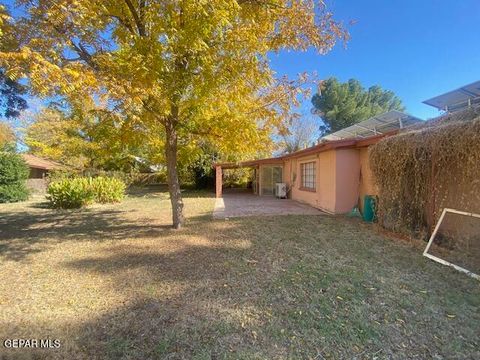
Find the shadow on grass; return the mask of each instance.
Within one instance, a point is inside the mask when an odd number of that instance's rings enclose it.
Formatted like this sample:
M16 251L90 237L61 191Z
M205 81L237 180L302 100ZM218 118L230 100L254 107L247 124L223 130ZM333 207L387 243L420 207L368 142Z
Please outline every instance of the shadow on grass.
M34 202L28 205L29 208L36 209L50 209L52 208L50 202L46 200L40 200L42 201Z
M75 270L75 276L104 280L109 287L107 296L119 295L119 301L105 311L92 313L86 321L71 321L54 334L67 343L59 351L63 358L74 355L80 358L114 359L201 358L372 358L434 358L436 354L444 358L476 358L476 342L478 291L469 280L447 270L425 269L423 259L404 246L398 246L374 235L356 222L326 217L286 216L255 219L238 219L227 222L203 222L187 225L183 231L174 233L160 229L156 236L172 241L172 247L117 244L85 258L59 261L58 266ZM103 211L100 221L109 221L107 228L119 235L126 232L117 211ZM446 304L458 308L457 319L447 318L444 313ZM449 348L449 338L458 338L458 348ZM88 220L85 214L74 220L80 224ZM463 296L468 292L472 293L472 305ZM434 288L433 294L426 295L419 291ZM133 231L141 234L145 230L141 225ZM196 237L207 241L191 242ZM92 298L95 303L103 299Z
M162 186L158 190L147 187L129 189L128 197L148 199L146 201L130 206L126 201L122 204L66 210L50 208L48 201L39 198L36 202L26 202L22 208L8 208L0 213L0 258L12 260L21 260L29 254L41 251L36 245L42 242L89 241L119 240L133 238L160 237L171 230L170 219L168 215L165 219L167 223L159 223L157 208L152 208L151 215L145 210L152 204L149 199L168 200L168 194L162 191ZM205 191L195 191L189 190L181 193L184 198L210 198L214 195ZM188 217L187 222L199 222L211 220L211 212ZM167 213L167 209L161 208L160 211ZM128 217L129 213L134 214L133 218Z
M382 354L386 358L429 358L442 353L446 358L463 357L477 353L473 339L475 322L457 318L455 327L441 312L445 304L443 298L449 292L442 288L445 277L460 278L457 274L425 274L417 259L406 258L395 263L382 259L380 270L369 257L386 245L365 238L356 240L361 244L349 244L348 239L338 240L353 249L335 261L331 259L340 254L336 248L327 248L330 240L324 235L296 237L291 225L299 222L302 217L293 216L281 218L284 225L274 218L257 221L232 221L224 230L229 236L219 233L214 222L198 224L184 236L209 236L209 245L195 245L176 238L178 248L171 252L123 248L94 257L67 262L62 266L112 279L116 292L135 290L130 302L85 323L73 325L88 356L106 358L280 358L284 357L301 358L349 358ZM425 289L428 284L446 292L425 304L425 296L417 290L406 294L405 287ZM458 291L452 291L451 305L468 312L479 301L470 302ZM454 333L461 333L460 349L435 342L434 336L446 340ZM309 235L319 226L312 217L303 223ZM267 231L279 226L283 231L267 238L256 230L263 229ZM179 284L177 291L172 294L163 290L172 284ZM457 282L458 289L473 289L467 280L462 284ZM347 232L356 230L353 223L342 222ZM237 247L247 233L249 246ZM407 248L396 248L397 252L413 255ZM406 278L394 276L401 268ZM381 284L384 276L394 284ZM135 271L143 275L132 280ZM411 344L407 351L400 343ZM369 291L370 283L379 289ZM405 319L406 324L399 322L399 318ZM334 224L329 218L325 224Z
M236 293L241 287L243 296L251 285L251 281L237 279L236 287L224 285L232 281L231 276L238 273L235 269L231 272L225 264L241 258L249 250L233 246L239 237L234 235L229 239L222 239L222 244L193 245L188 242L188 237L211 233L214 229L211 223L201 223L192 228L186 227L184 236L174 236L174 251L164 252L162 247L147 248L130 243L126 245L116 244L86 258L70 261L59 261L60 266L78 271L88 277L92 275L96 278L111 279L111 288L106 295L112 297L112 293L129 294L128 299L120 302L107 311L95 312L85 321L66 323L49 332L50 336L61 339L62 346L53 357L53 351L35 352L35 358L66 358L71 357L97 359L159 359L168 356L175 358L191 358L197 356L201 358L217 358L228 352L230 345L239 349L256 342L249 329L242 328L241 322L227 314L231 309L249 301L248 297L238 298ZM168 230L156 235L168 235ZM101 299L92 299L95 303ZM132 231L142 231L138 228Z
M156 198L169 199L168 186L164 184L158 184L160 185L137 186L131 186L127 191L127 196L134 198ZM214 190L208 189L202 190L204 189L184 189L182 188L181 192L183 198L208 198L216 196Z
M230 353L234 359L236 354L258 354L258 347L265 339L256 338L255 331L242 323L242 308L257 307L256 300L249 293L258 293L260 284L268 281L257 274L257 270L244 260L256 252L257 245L242 247L237 246L247 228L242 225L234 224L231 228L230 236L226 238L218 232L213 222L205 222L186 229L186 235L174 238L176 250L164 253L159 249L142 249L120 248L91 257L63 263L63 266L82 272L113 279L112 286L118 292L133 291L128 303L87 322L71 325L77 338L76 345L81 344L84 356L109 359L126 358L152 359L163 358L223 358ZM186 239L192 236L208 236L208 245L193 245ZM138 271L145 275L135 277L133 283L132 275ZM272 345L266 341L265 350Z
M220 312L212 311L208 313L200 300L197 306L187 305L181 298L194 295L186 293L180 296L175 296L168 299L160 299L153 297L142 298L86 323L74 325L74 333L77 337L76 345L82 344L80 354L86 358L97 359L196 359L214 359L227 358L228 353L232 354L230 358L234 359L236 353L247 353L249 347L253 348L257 342L248 329L242 328L241 322L230 319ZM218 297L209 301L213 309L222 298ZM250 353L258 353L258 348Z
M108 209L97 209L65 210L52 210L40 213L34 213L27 211L19 211L1 214L0 223L0 258L12 260L21 260L30 253L41 251L37 249L33 249L37 243L41 243L47 240L59 243L67 241L89 241L120 240L133 238L156 237L164 236L166 232L173 231L170 224L155 224L154 220L147 218L130 220L124 216L125 211ZM210 218L207 214L187 219L191 222L204 221Z

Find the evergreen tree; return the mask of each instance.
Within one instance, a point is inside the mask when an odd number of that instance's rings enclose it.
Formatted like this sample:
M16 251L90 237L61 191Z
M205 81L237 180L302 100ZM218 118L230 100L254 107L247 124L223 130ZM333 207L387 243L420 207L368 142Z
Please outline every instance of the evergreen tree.
M339 82L337 79L332 77L322 82L319 89L319 93L315 94L312 99L312 103L314 107L313 112L322 118L323 124L320 129L323 134L337 131L374 116L388 111L395 110L404 111L404 107L401 100L391 91L383 89L377 85L365 89L358 80L351 79L344 83Z

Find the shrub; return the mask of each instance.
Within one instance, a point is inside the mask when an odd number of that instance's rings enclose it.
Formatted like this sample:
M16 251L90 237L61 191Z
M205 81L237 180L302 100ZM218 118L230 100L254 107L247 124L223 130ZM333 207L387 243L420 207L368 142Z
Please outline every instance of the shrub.
M164 184L167 182L167 178L166 171L160 171L152 173L131 173L129 177L130 182L126 184L139 186L148 185L155 185Z
M14 183L16 184L4 185L0 185L0 203L6 203L22 201L28 200L29 192L24 183Z
M58 208L79 208L87 205L93 202L104 203L109 203L118 202L123 199L125 190L125 183L118 179L101 177L93 178L90 177L86 178L64 178L57 181L53 181L48 185L47 196L53 207Z
M29 174L29 168L21 156L13 152L0 152L0 203L8 202L25 201L28 197L28 191L26 187L25 182Z
M112 171L101 170L88 168L88 169L83 170L82 175L86 177L90 177L95 178L99 177L108 178L113 178L117 179L126 184L126 186L130 186L134 182L136 177L140 173L134 172Z
M116 178L95 177L92 182L92 186L94 194L95 201L101 203L110 203L119 202L123 199L125 191L126 186L124 182Z
M93 202L94 198L94 193L92 185L92 178L72 178L74 179L64 178L66 179L52 182L48 185L47 192L47 198L51 203L52 206L56 208L79 208Z
M78 172L71 170L60 169L56 170L52 170L48 172L47 179L47 183L55 182L60 181L66 179L72 179L78 177Z

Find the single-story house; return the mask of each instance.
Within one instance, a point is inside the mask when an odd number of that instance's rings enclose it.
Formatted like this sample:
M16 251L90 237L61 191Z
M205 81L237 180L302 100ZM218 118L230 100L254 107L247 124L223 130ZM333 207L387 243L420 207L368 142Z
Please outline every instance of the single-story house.
M329 135L321 141L318 145L279 157L234 163L220 163L214 164L216 176L216 197L222 197L222 174L224 169L231 169L245 167L250 167L254 169L253 193L259 196L275 196L276 183L286 183L289 198L305 203L329 213L336 214L349 213L357 204L362 209L364 195L377 195L369 164L368 147L376 143L384 137L393 135L403 128L417 123L422 120L398 111L390 111Z
M50 171L56 170L60 170L65 168L62 164L46 159L30 154L23 153L22 156L24 160L27 164L30 170L29 178L27 181L27 185L31 190L38 191L44 191L46 186L46 177Z

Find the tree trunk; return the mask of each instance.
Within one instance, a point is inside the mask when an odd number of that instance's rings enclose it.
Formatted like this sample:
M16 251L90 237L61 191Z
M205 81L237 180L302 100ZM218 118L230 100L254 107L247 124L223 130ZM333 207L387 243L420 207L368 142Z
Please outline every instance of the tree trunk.
M173 227L176 229L180 229L184 224L183 205L180 189L177 167L177 135L176 124L178 120L178 108L174 107L172 110L172 114L166 122L165 124L166 134L166 141L165 152L167 164L167 178L172 210Z

